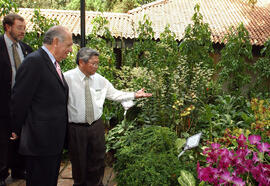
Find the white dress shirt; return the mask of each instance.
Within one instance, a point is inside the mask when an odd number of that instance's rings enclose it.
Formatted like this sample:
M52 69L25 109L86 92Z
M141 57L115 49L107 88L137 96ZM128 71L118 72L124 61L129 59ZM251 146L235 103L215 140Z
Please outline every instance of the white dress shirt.
M114 88L112 84L104 77L97 73L89 77L89 86L92 98L93 107L94 111L94 121L98 120L102 115L103 109L103 105L106 98L110 100L122 102L123 101L129 101L134 99L135 93L133 92L126 92L120 91ZM78 67L64 73L65 80L66 80L69 87L69 95L68 108L69 122L78 123L86 123L85 116L85 76Z
M10 61L11 62L12 76L12 87L14 86L16 73L16 67L14 59L13 54L12 46L13 42L6 34L4 34L4 38L8 52ZM17 47L17 52L18 52L21 62L23 62L24 56L23 51L22 53L22 49L19 43L17 43L18 48L17 46L16 49Z

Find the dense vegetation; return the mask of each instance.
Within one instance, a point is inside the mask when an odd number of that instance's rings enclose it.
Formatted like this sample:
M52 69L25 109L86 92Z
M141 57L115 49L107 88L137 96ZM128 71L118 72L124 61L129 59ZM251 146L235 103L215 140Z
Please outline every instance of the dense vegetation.
M270 157L270 102L269 98L270 58L270 40L266 42L259 58L254 58L248 32L242 24L225 36L226 44L220 51L214 49L210 37L211 33L207 24L203 20L197 4L194 9L193 24L187 26L183 40L180 44L175 40L175 34L167 27L160 37L160 41L153 40L153 31L150 20L145 19L139 23L137 30L139 35L132 48L122 48L122 55L123 59L121 69L116 69L116 59L113 50L114 39L105 25L109 22L102 17L97 17L93 22L94 28L92 32L87 38L87 46L97 49L101 54L99 72L112 82L116 88L131 91L145 87L147 91L154 93L152 98L138 100L135 106L127 111L127 115L123 116L124 110L120 103L106 102L103 118L108 128L106 135L108 151L115 155L114 168L117 173L116 178L118 185L175 185L177 182L182 185L232 184L245 185L270 185ZM56 20L46 20L37 10L32 20L36 30L27 34L25 41L29 43L35 48L41 45L43 33L53 24L57 24ZM182 151L187 138L202 131L202 138L199 147L186 151L178 160L176 155ZM78 46L74 46L74 52L62 65L62 69L65 71L75 67L74 59ZM220 55L220 61L213 63L212 54ZM104 32L103 37L96 36L102 29ZM15 6L6 6L8 10Z

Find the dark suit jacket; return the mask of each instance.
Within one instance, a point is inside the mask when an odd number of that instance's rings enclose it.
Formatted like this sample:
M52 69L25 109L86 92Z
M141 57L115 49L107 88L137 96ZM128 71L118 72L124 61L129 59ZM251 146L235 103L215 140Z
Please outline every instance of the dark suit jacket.
M0 88L0 118L8 119L9 121L10 115L10 103L11 94L12 74L11 63L10 61L8 52L4 38L4 35L1 35L0 38ZM26 56L33 51L31 47L26 44L22 42L19 42L20 45L22 49L24 56Z
M28 55L20 67L17 72L15 85L13 89L11 106L12 114L12 123L13 131L20 136L20 143L19 152L24 155L39 156L46 156L60 154L62 151L64 144L68 119L67 112L68 90L68 86L65 79L63 83L58 74L54 65L45 51L41 47L40 49Z

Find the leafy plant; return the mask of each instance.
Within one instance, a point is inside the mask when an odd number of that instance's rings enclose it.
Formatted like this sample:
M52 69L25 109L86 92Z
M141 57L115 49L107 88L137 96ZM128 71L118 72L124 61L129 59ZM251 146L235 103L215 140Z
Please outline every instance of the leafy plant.
M210 68L213 67L213 60L210 56L210 53L213 52L213 48L211 38L211 34L210 29L208 24L203 22L203 17L201 13L200 12L200 8L199 4L196 4L194 8L195 13L192 17L193 24L189 24L186 28L185 30L185 34L183 40L180 45L180 53L185 56L186 56L189 63L190 68L192 69L194 65L202 61L202 65L206 66Z
M103 0L85 0L85 9L88 11L104 11L105 5ZM65 8L71 10L80 10L81 2L80 0L71 0L67 5Z
M0 17L4 16L8 14L13 10L15 11L13 12L17 12L18 11L17 6L17 5L14 1L8 0L0 0L1 7L0 12Z
M106 136L106 152L108 152L111 150L118 150L126 145L125 138L127 136L134 130L136 129L135 125L136 125L135 121L128 122L125 118L121 123L117 124L114 128L112 128Z
M31 32L27 32L24 38L24 41L27 43L35 50L42 46L44 35L45 32L51 27L59 24L59 22L55 19L49 19L42 15L41 14L39 10L35 10L34 13L33 18L32 16L31 21L33 24L32 30Z
M264 95L270 92L270 40L269 40L265 42L264 47L261 51L261 55L264 57L259 58L254 65L254 69L256 73L256 82L254 86L255 90L254 92L260 92L264 94Z
M199 130L203 130L208 139L211 141L213 140L213 137L217 137L222 136L226 128L232 128L230 129L239 128L249 128L251 123L254 120L247 119L250 110L247 105L247 101L245 101L244 97L238 97L227 95L222 96L217 96L217 99L213 103L209 104L204 104L200 109L198 120L197 129Z
M196 109L191 115L183 117L186 109L193 107L196 108L198 103L196 97L205 98L205 90L209 83L212 77L213 69L206 65L204 61L199 61L191 65L187 59L186 55L182 55L178 44L175 40L175 34L167 26L162 34L159 42L153 41L154 33L151 26L151 22L145 16L143 21L139 23L139 27L136 32L139 36L132 49L127 49L124 56L124 65L132 67L142 67L146 68L149 74L143 78L148 81L150 75L150 81L144 85L149 88L148 91L152 92L154 96L151 98L146 100L138 116L138 121L143 123L167 126L176 130L178 134L190 130L195 121ZM206 35L194 34L191 39L195 40L201 37L205 40ZM205 59L210 59L208 54L204 53ZM201 60L202 55L197 55ZM199 52L201 50L193 50ZM120 82L124 82L122 78ZM178 105L181 101L182 105ZM197 30L201 30L198 27ZM128 78L131 82L133 81Z
M10 0L0 0L0 6L1 4L0 13L0 17L4 17L5 16L11 12L14 11L14 12L18 12L17 5L16 3ZM4 29L1 25L0 29L0 33L2 33L3 35L4 31Z
M266 141L270 143L270 104L269 100L259 100L255 98L251 100L251 108L254 114L255 121L251 124L251 128L254 133L260 135Z
M235 95L239 95L242 94L247 95L252 87L245 87L250 83L251 77L250 73L251 69L251 64L247 61L253 59L252 52L252 46L249 40L249 35L247 30L241 22L238 28L234 31L233 27L230 28L230 34L226 35L223 42L227 41L225 47L221 51L221 59L218 64L217 67L220 72L218 76L219 82L224 84L227 89L227 91Z
M195 178L194 177L190 172L183 170L181 170L180 173L180 178L179 176L178 181L181 186L195 186L196 184Z
M175 143L174 143L177 137L169 128L156 126L149 126L134 131L129 135L125 137L126 144L123 148L119 149L116 153L116 157L117 161L114 165L114 169L116 172L116 181L119 186L123 185L127 186L128 185L137 186L146 185L177 185L177 179L180 174L181 164L177 158Z

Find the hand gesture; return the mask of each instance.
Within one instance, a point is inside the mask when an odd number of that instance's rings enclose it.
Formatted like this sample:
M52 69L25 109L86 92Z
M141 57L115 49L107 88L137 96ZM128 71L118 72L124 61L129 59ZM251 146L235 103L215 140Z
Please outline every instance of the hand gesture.
M146 97L150 97L153 95L150 93L146 93L144 92L144 88L140 89L139 91L135 92L135 98L141 98Z

